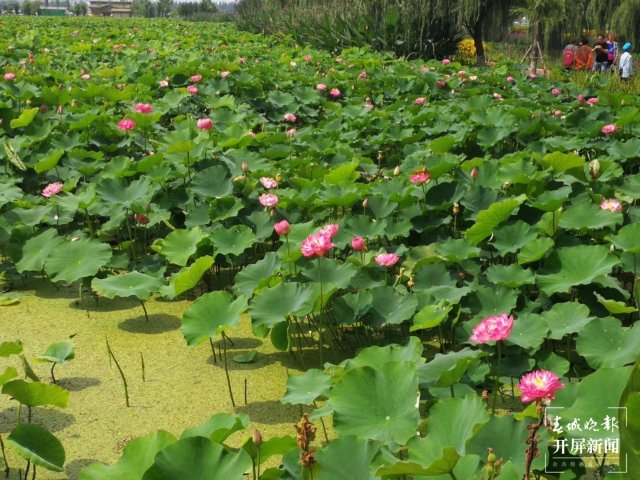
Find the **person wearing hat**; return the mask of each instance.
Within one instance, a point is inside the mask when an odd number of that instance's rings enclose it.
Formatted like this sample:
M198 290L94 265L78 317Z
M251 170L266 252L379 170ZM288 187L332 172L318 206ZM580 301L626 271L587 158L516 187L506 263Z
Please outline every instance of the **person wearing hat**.
M630 52L632 49L632 45L628 42L623 45L623 53L620 58L619 65L619 71L622 81L628 81L629 77L633 74L632 69L632 56Z

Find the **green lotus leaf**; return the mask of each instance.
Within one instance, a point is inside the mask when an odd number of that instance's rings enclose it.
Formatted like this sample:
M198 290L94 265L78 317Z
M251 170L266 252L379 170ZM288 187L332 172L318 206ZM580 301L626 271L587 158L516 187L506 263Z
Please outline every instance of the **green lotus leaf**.
M594 292L594 295L600 304L604 306L609 313L614 314L626 314L631 313L637 311L637 308L632 306L628 306L625 302L607 299L602 296L596 292Z
M350 284L351 279L357 274L357 268L353 265L349 263L343 263L337 260L327 258L320 260L320 265L316 262L309 263L302 268L302 274L310 280L316 282L330 283L341 289L347 288Z
M190 187L192 191L204 197L209 197L220 198L230 194L233 190L233 185L227 169L222 165L215 165L199 172L194 176Z
M330 170L324 177L324 182L328 184L340 185L341 184L351 184L357 180L359 176L357 169L360 162L354 161L352 162L342 164Z
M508 265L495 265L488 268L485 272L488 280L495 285L502 285L510 288L514 288L529 284L533 284L535 281L535 275L531 270L523 268L516 264L512 264Z
M552 352L546 352L538 357L536 361L536 366L541 369L551 371L558 375L560 377L565 375L569 371L570 367L570 363L567 359L556 354Z
M43 354L36 357L38 361L54 363L65 363L75 358L75 351L73 341L66 340L68 341L59 342L49 345Z
M38 162L34 165L34 169L37 173L41 173L52 169L56 167L60 160L63 156L65 152L63 149L54 149L38 160Z
M270 335L271 343L277 350L285 352L290 350L292 341L291 330L291 324L287 321L283 321L273 326L271 330Z
M255 350L251 350L247 352L242 354L235 355L232 359L234 362L244 364L254 363L257 360L258 356L258 352Z
M447 387L456 384L467 370L472 365L480 358L487 354L479 350L474 350L467 347L457 352L449 352L445 354L436 354L434 358L425 364L418 367L419 380L421 386L426 386Z
M629 253L640 253L640 223L632 223L621 228L616 235L608 237L608 238L615 247Z
M531 204L534 207L545 212L552 212L563 206L571 195L572 191L570 187L566 186L555 190L550 190L546 191L537 197Z
M181 330L188 345L194 345L200 343L208 338L220 335L227 330L238 327L241 315L247 310L247 297L241 296L234 300L232 295L223 291L216 291L204 294L194 301L190 307L184 312Z
M452 304L456 304L466 295L471 291L471 287L459 287L458 282L451 272L441 263L419 265L416 269L413 277L414 281L413 291L420 292L422 298L435 300L437 302L443 301Z
M12 342L8 341L0 343L0 357L7 357L13 355L17 355L23 352L23 345L21 340L17 340Z
M373 298L372 307L369 313L372 317L376 325L393 324L399 324L406 320L409 320L413 315L418 305L418 300L414 294L403 294L391 287L387 286L381 286L371 290Z
M483 318L492 315L498 315L502 313L508 313L515 309L518 299L518 293L516 290L501 286L496 288L484 287L479 287L470 295L465 299L465 303L468 302L477 319Z
M319 451L315 458L321 468L318 476L318 480L374 480L378 478L372 471L375 468L372 463L380 448L379 442L351 436L346 436L337 439L329 443L326 447ZM348 470L344 467L348 465Z
M182 268L171 277L170 284L160 290L162 295L172 299L188 291L197 286L205 273L210 269L214 262L213 256L205 256L197 258L191 265Z
M229 451L221 444L215 443L204 437L197 436L182 439L166 447L157 454L153 465L144 474L141 480L184 480L185 478L205 480L243 480L244 474L252 469L252 459L243 449L236 452Z
M377 369L365 366L348 370L334 386L328 403L334 412L333 421L334 428L341 436L354 435L362 438L380 441L388 445L399 444L406 444L407 440L415 435L419 420L419 414L416 405L416 396L418 389L418 383L415 365L409 362L389 362Z
M249 423L249 416L242 414L238 415L234 415L223 413L212 415L203 425L185 430L179 438L182 439L199 436L207 438L213 442L218 443L222 443L230 436L234 433L246 429Z
M606 367L619 367L634 362L640 350L640 323L628 328L624 328L619 320L611 317L594 319L579 332L576 344L576 351L585 358L590 366L595 369Z
M104 200L128 209L135 205L145 206L150 202L160 185L154 184L146 176L136 180L134 180L129 183L122 179L114 179L106 178L99 182L96 188L97 195Z
M437 138L431 141L429 147L434 154L442 154L447 153L455 146L456 142L455 137L451 135L447 135L442 137Z
M304 315L310 313L313 308L312 290L308 287L297 283L282 283L274 287L263 290L255 296L251 304L249 312L252 320L253 331L262 336L266 335L266 330L272 327L281 321L286 320L289 315Z
M411 332L418 330L434 328L439 325L448 318L448 315L452 308L453 307L442 304L433 304L431 305L427 305L420 310L413 318L413 324L410 328Z
M537 238L538 234L533 228L526 223L520 220L519 220L511 224L502 226L494 230L494 237L493 244L500 253L502 255L509 253L514 253L524 247Z
M218 227L210 234L210 238L213 243L215 253L225 255L229 254L238 255L242 254L246 249L251 247L255 241L255 236L252 230L248 227L244 225L236 225L230 228Z
M95 278L92 280L91 287L98 294L110 299L118 297L122 298L135 297L139 300L143 301L148 299L152 294L158 292L164 284L164 280L159 278L136 271L132 271L121 275L113 275L103 279Z
M339 297L333 301L333 308L337 318L342 325L351 325L368 312L371 307L373 296L370 290L360 290L355 293L348 293Z
M385 220L373 221L367 216L363 215L355 215L347 220L345 229L354 236L360 236L364 238L373 238L384 235L386 226L387 224Z
M112 251L109 245L93 239L82 238L76 241L67 241L63 243L50 253L45 262L44 266L46 273L50 276L52 281L59 282L72 283L83 278L93 276L104 266L108 263L112 256Z
M21 114L16 118L11 120L10 124L11 128L18 128L25 127L31 124L40 109L36 107L36 108L27 109L23 110Z
M319 398L327 395L333 385L333 381L330 376L318 369L310 369L300 375L292 375L287 378L286 389L286 393L280 401L285 404L298 404L309 405Z
M596 245L583 245L571 247L562 247L555 250L547 260L541 273L537 275L537 283L541 290L547 295L564 292L576 286L590 284L597 276L608 274L614 266L619 263L619 259L608 251L607 247Z
M569 170L576 169L582 171L585 165L585 159L577 154L571 153L565 153L556 151L545 155L542 157L538 157L538 162L545 168L550 168L555 173L561 173Z
M190 230L175 230L170 233L163 239L158 239L151 245L152 249L165 257L170 262L182 266L186 266L189 258L196 253L198 244L206 237L198 226Z
M616 191L626 195L630 196L635 199L640 198L640 172L639 174L631 175L626 176L622 185L616 186Z
M492 235L496 227L508 219L516 209L527 199L526 195L520 195L520 196L504 200L493 204L488 208L478 213L475 224L465 232L465 236L472 244L476 245L486 238Z
M621 458L626 458L628 462L626 466L627 473L620 477L626 480L632 480L631 472L635 472L640 471L640 418L636 413L640 411L640 363L636 362L635 366L622 393L619 404L621 408L619 417L620 433L620 452Z
M79 480L140 480L146 471L153 465L156 454L163 450L168 446L176 442L176 438L171 434L163 430L159 430L146 436L129 441L123 451L122 456L115 465L109 466L97 463L91 465L80 472Z
M438 243L436 247L436 253L451 262L459 262L471 258L479 257L480 249L471 244L468 240L464 238L459 239L449 239L443 242Z
M506 341L511 344L515 344L525 349L538 349L546 337L548 332L548 325L544 318L539 315L523 313L516 318L511 334Z
M541 313L540 316L545 319L549 328L549 338L556 340L562 339L565 335L575 333L581 331L594 317L590 316L589 307L576 302L567 302L565 303L555 303L551 309Z
M252 296L258 288L267 286L271 278L281 266L280 260L274 252L268 252L264 258L253 264L247 266L239 272L235 277L234 290L238 293L248 296Z
M7 306L17 304L24 295L24 293L20 292L8 292L4 293L0 293L0 306Z
M579 230L588 229L597 229L622 223L623 218L621 212L613 212L606 210L602 210L598 205L582 202L570 207L560 215L560 219L559 226L563 228Z
M554 245L553 239L549 238L540 238L533 240L526 245L523 246L517 256L519 265L522 265L534 262L540 260Z
M44 427L34 424L20 423L12 430L7 439L8 444L23 458L38 466L54 472L64 472L65 452L62 443L51 433Z
M18 376L18 374L17 370L13 367L6 367L4 371L0 375L0 386L4 385L4 384Z
M31 407L48 405L52 405L65 408L68 402L69 392L60 386L45 384L38 382L27 382L23 380L13 380L3 385L2 389L2 393L8 395L22 404Z

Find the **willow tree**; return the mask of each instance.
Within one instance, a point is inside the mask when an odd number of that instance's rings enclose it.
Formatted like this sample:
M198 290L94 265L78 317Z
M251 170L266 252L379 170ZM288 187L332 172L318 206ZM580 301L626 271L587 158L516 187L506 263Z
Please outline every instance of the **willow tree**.
M489 30L493 30L505 28L511 19L512 10L519 2L511 0L460 0L452 2L452 7L455 8L458 24L466 30L473 40L476 52L476 58L478 66L484 66L486 62L484 47L483 42L484 33Z
M640 32L640 0L613 0L602 2L603 1L590 0L588 4L587 11L588 17L595 26L603 31L615 31L620 37L625 38L630 41L637 39Z

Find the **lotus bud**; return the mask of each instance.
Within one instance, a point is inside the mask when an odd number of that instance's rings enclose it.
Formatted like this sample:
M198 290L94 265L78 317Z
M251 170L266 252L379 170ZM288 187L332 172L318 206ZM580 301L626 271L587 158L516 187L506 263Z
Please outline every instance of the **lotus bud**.
M255 429L253 432L252 437L253 441L256 446L260 446L261 445L263 440L262 437L261 432L260 434L259 430Z
M475 180L478 176L479 172L478 168L474 166L471 170L470 174L471 178L475 181Z
M491 447L487 450L489 451L487 460L489 464L490 463L493 463L497 461L497 458L495 454L494 455L494 451Z
M600 162L596 159L595 159L589 163L589 172L591 176L594 180L598 178L600 175Z
M400 167L398 166L396 166L393 171L393 175L395 176L399 176L400 174Z
M453 204L453 215L458 215L460 211L459 205L457 202Z
M241 167L243 171L243 172L247 172L249 169L248 164L246 162L242 162Z
M25 104L29 106L29 104L30 106L32 102L29 98L29 100L27 100L26 99Z
M41 113L45 113L46 112L48 107L47 106L46 104L42 104L40 107L40 111Z
M368 207L369 203L368 198L365 198L362 203L362 206L365 210Z
M511 185L511 183L507 181L505 181L502 185L502 189L508 189Z

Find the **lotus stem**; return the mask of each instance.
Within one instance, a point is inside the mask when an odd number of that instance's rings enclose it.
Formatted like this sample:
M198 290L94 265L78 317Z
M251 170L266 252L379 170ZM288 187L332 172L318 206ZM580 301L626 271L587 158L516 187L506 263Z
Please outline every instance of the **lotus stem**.
M145 304L143 300L140 300L141 305L143 310L146 321L147 322L149 322L148 312L147 312Z
M10 472L10 468L7 460L5 448L3 440L1 434L0 437L0 448L5 466L4 472L5 470L5 477L9 478L8 477Z
M146 382L145 368L145 364L143 354L140 352L141 365L142 379L143 382Z
M324 420L321 416L320 420L322 427L325 440L328 445L329 441L326 426L324 422ZM318 407L316 401L314 400L313 402L314 408L318 409Z
M294 274L294 265L290 257L290 246L288 238L288 235L285 235L285 239L287 250L287 256L289 265L290 275L293 276Z
M215 348L215 346L211 337L209 337L209 341L210 345L212 351L214 364L218 364L217 359Z
M318 327L319 338L320 360L320 368L322 369L324 364L323 357L323 338L322 331L323 295L322 273L321 264L321 260L318 256L318 263L320 290L319 320Z
M24 478L26 480L28 479L28 474L30 470L31 463L28 459L25 471Z
M501 362L501 341L497 341L496 344L497 363L496 370L494 387L492 403L492 415L495 415L497 398L499 387L500 372Z
M58 363L54 362L51 368L50 373L53 385L57 383L56 379L54 375L54 371L55 367L57 364Z
M233 395L230 378L228 367L227 356L227 352L226 337L223 333L222 337L223 337L222 345L223 343L224 361L224 365L226 378L228 387L228 391L231 402L235 409L236 405Z
M245 405L248 405L248 399L247 401L248 396L247 391L247 380L245 377L244 382L244 401Z
M125 397L126 406L130 408L130 404L128 390L128 386L125 375L116 358L111 348L107 338L105 337L107 349L109 355L113 360L118 370L122 380L123 381Z

